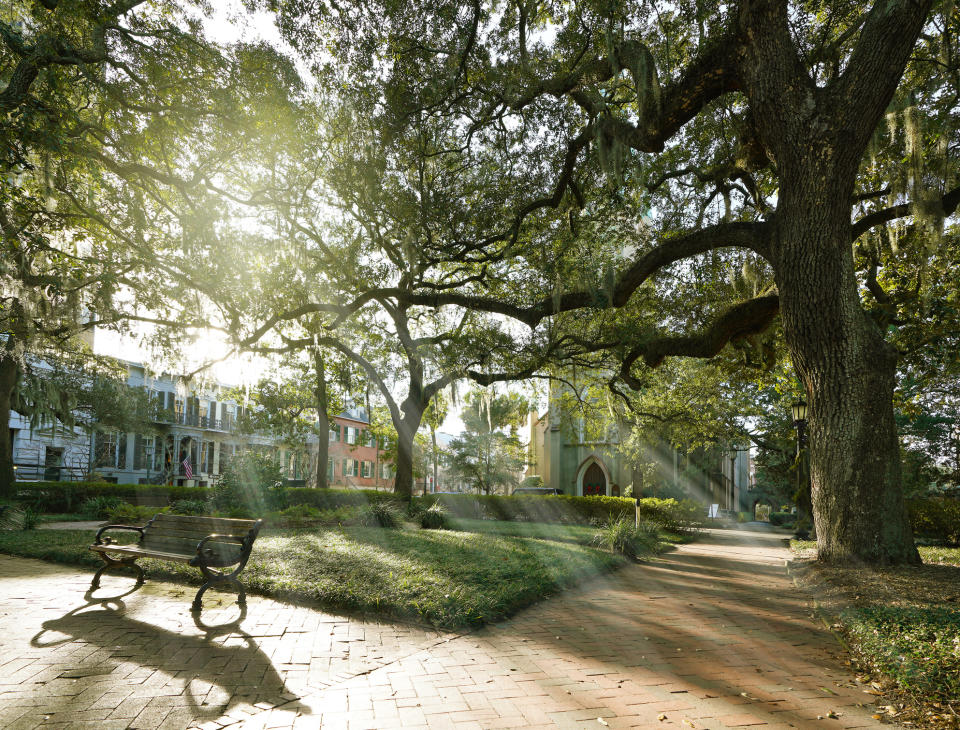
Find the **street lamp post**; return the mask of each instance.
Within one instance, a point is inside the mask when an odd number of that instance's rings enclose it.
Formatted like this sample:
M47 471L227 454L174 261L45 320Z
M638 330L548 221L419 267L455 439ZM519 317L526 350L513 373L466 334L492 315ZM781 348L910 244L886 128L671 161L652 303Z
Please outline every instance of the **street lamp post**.
M809 517L811 528L813 524L812 505L810 515L803 514L807 509L807 504L810 500L809 470L805 468L803 457L807 444L807 435L806 431L808 406L804 400L800 399L792 404L792 411L793 421L797 434L797 498L799 514L797 524L799 537L801 532L799 528L800 517Z

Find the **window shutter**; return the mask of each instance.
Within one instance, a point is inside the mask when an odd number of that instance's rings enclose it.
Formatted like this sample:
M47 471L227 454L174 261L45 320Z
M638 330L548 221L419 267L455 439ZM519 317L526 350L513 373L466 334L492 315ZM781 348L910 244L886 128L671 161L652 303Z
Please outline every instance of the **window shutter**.
M144 450L143 437L139 434L134 434L134 458L133 469L138 470L144 468L143 459L144 456L143 451Z

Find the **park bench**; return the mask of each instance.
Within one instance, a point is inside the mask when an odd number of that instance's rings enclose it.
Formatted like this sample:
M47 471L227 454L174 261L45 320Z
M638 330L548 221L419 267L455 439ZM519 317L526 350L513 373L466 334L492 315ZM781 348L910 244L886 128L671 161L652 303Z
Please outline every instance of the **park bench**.
M92 582L92 589L97 590L102 573L112 567L133 567L138 571L137 586L144 582L143 570L135 561L144 557L186 563L199 569L206 580L195 596L191 611L200 613L202 606L201 599L206 590L214 585L224 583L236 586L238 593L238 604L245 607L245 591L238 579L248 560L255 540L262 526L263 520L251 520L187 516L158 513L142 527L123 525L108 525L99 529L90 550L98 553L105 563L96 573ZM136 544L119 544L103 533L112 530L139 531L140 537Z

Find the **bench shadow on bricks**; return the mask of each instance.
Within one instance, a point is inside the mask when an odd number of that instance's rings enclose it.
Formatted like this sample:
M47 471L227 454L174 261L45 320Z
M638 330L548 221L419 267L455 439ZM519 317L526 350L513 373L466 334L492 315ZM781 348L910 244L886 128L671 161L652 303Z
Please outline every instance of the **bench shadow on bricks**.
M106 678L124 664L133 663L152 672L158 670L169 676L170 694L183 696L182 708L189 710L198 722L214 719L222 715L231 698L239 694L250 704L266 700L276 704L284 703L286 709L310 714L310 708L276 698L289 693L282 678L251 636L238 627L246 614L227 624L208 626L195 616L193 620L204 636L183 635L124 615L125 605L120 599L133 591L115 597L92 599L89 590L85 597L88 602L58 618L45 621L41 630L30 641L34 648L54 648L74 641L99 647L109 654L98 667L81 667L80 673ZM214 687L219 687L226 696L225 700L204 706L203 700ZM190 687L197 680L202 688L202 694L195 696ZM118 675L116 685L137 688ZM217 641L221 636L231 643L241 641L240 646L227 646ZM73 697L62 697L67 711ZM57 637L52 640L43 639L48 632Z

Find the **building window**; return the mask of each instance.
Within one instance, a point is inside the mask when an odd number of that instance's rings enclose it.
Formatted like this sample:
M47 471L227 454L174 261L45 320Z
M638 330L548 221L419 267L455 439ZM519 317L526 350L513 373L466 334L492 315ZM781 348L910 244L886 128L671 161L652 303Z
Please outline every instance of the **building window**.
M385 463L380 464L380 479L390 479L392 476L390 464Z
M345 430L345 436L344 441L349 444L353 445L356 444L358 435L358 428L346 426L344 430Z
M373 433L367 430L362 433L362 442L364 446L372 448L376 446L376 438Z
M343 459L343 476L348 477L356 477L359 473L359 462L354 459Z
M362 461L362 476L365 478L371 478L372 474L373 463L369 461Z
M96 432L94 440L94 467L116 467L119 442L118 433L112 433Z
M328 457L327 472L327 479L331 481L334 477L334 461L332 457Z

